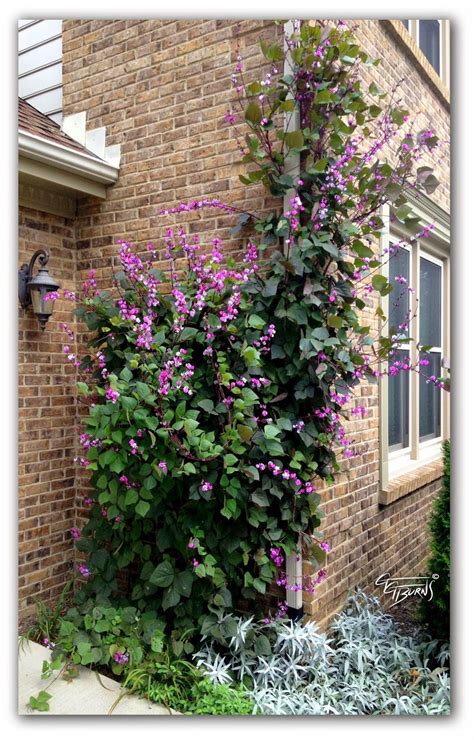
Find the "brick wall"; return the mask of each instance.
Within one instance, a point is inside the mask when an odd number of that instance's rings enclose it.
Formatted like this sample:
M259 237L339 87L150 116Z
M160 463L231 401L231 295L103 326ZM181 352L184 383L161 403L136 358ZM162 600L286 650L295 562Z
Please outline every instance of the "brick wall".
M281 40L282 30L269 21L253 21L67 20L63 28L64 112L68 114L86 110L88 128L107 126L107 144L121 144L122 158L119 180L103 202L88 198L79 201L75 223L76 281L77 286L91 267L96 269L99 282L107 286L117 250L116 239L126 238L143 247L150 241L160 246L165 226L174 222L157 217L157 210L196 197L217 197L240 208L258 212L276 205L257 188L244 188L237 177L243 170L237 145L223 117L232 99L230 77L235 61L234 52L238 42L248 71L261 70L258 39ZM335 486L322 494L326 513L324 529L334 548L328 558L329 578L319 589L317 599L306 603L307 611L322 622L336 609L348 588L359 585L372 591L374 579L386 570L400 576L419 573L427 554L425 526L432 498L440 484L435 480L383 508L379 504L378 391L377 385L360 388L368 412L364 422L352 422L352 435L364 453L345 467ZM385 88L406 77L399 89L401 104L416 114L419 127L433 123L442 140L449 137L449 108L421 68L415 67L401 39L381 21L357 21L357 36L370 54L384 57L381 66L372 70L371 78ZM225 238L227 250L238 254L243 241L229 239L228 228L236 219L218 212L180 217L179 223L188 222L188 229ZM449 202L448 161L441 163L442 184L432 198L447 210ZM69 468L61 494L71 521L75 474ZM60 550L57 567L62 567L71 552L62 528ZM69 407L67 424L60 425L65 435L72 431L74 409ZM58 355L58 370L70 383L70 375ZM45 375L50 382L57 372L49 367ZM72 435L66 445L72 450ZM52 266L57 255L53 249Z
M59 325L62 321L69 320L69 311L64 301L59 300L43 334L31 309L24 311L20 306L18 319L19 337L19 402L18 443L19 457L18 474L19 496L19 616L22 621L35 613L35 599L54 600L64 585L74 557L68 530L74 524L75 478L74 452L76 408L73 394L74 382L74 369L63 360L64 334ZM75 289L75 246L73 221L20 206L19 223L19 264L27 263L38 248L46 248L50 254L49 266L51 273L64 288Z
M121 164L119 180L110 190L106 201L98 204L86 199L80 203L77 222L78 271L87 270L92 265L107 282L117 238L128 238L141 247L152 241L159 246L166 226L174 220L159 218L156 211L198 197L217 197L242 209L256 211L269 207L271 200L263 197L260 188L245 189L237 178L244 170L238 149L224 115L233 97L230 78L235 62L235 48L239 43L249 71L260 63L259 38L274 39L282 32L272 22L192 21L66 21L64 25L64 102L66 114L87 110L88 127L107 126L107 144L121 144ZM192 214L178 218L180 223L189 222L189 229L227 238L227 248L238 253L242 246L242 240L229 240L228 228L236 218L213 210L199 216Z

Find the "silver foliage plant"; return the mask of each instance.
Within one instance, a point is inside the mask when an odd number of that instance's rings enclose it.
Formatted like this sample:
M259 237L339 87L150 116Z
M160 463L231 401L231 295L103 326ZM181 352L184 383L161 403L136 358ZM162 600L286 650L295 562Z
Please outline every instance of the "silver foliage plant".
M335 618L328 633L320 633L314 623L292 623L285 619L265 624L250 618L222 615L211 625L200 650L193 658L212 682L224 684L244 682L255 704L254 713L285 715L365 715L369 714L426 715L448 714L450 710L449 647L419 633L414 637L400 633L396 623L389 615L381 611L378 600L359 591L348 598L343 612Z

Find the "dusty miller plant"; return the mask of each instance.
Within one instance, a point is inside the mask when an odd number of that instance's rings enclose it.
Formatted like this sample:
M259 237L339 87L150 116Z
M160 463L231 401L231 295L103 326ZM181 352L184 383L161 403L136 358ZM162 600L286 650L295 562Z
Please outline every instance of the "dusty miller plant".
M225 615L210 628L201 648L194 658L212 682L229 684L244 681L255 704L255 710L265 714L449 714L449 674L444 666L448 658L448 646L420 634L413 637L400 633L394 620L387 614L380 611L378 601L359 592L348 599L345 609L333 622L327 634L319 632L314 623L292 623L281 619L267 625L250 618Z

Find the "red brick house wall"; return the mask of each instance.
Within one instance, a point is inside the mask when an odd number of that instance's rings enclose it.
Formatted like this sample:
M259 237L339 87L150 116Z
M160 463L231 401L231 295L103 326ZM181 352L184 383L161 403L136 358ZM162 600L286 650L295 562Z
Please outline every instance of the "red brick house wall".
M52 225L41 235L51 240L52 265L61 264L57 276L64 287L79 285L89 269L95 268L101 285L109 284L119 238L126 238L144 248L150 241L159 247L165 226L173 222L158 217L156 211L196 197L217 197L244 210L261 211L273 205L257 186L252 190L242 185L237 176L244 171L237 145L223 117L233 96L230 79L238 43L247 69L259 71L262 61L258 45L260 38L282 42L282 28L269 21L156 20L66 20L63 25L63 106L65 114L87 111L87 128L107 127L107 144L121 145L120 176L103 201L90 197L79 200L76 220L61 227L68 230L58 244ZM352 422L352 435L364 452L343 469L336 484L323 494L325 513L324 530L333 547L328 559L329 578L306 604L306 611L322 622L339 606L348 590L357 586L374 592L374 578L386 571L402 576L420 573L427 555L426 524L433 496L440 489L440 465L429 465L417 482L406 481L398 499L383 507L380 501L379 398L377 385L361 388L368 411L364 421ZM57 390L56 415L45 413L50 445L60 464L50 459L44 473L36 466L45 437L20 437L25 449L22 510L32 544L23 546L23 590L22 613L29 614L32 596L47 592L48 584L64 577L73 554L64 528L74 521L73 503L79 478L72 465L74 409L67 387L53 385L53 378L60 376L72 385L71 371L61 359L56 317L45 333L53 348L49 367L44 369L44 385L23 385L35 400L44 398L43 387ZM357 21L357 37L369 53L382 58L382 64L371 72L371 78L385 89L404 77L400 92L403 105L416 115L420 127L432 122L441 138L449 138L449 102L431 78L421 57L387 21ZM202 215L188 214L179 218L180 224L189 221L189 229L224 238L229 251L239 253L243 241L229 239L228 228L236 219L217 211ZM441 186L432 197L444 210L449 211L449 163L443 163ZM52 514L59 501L64 508L62 530ZM28 435L28 409L21 413L21 435ZM31 573L42 574L47 578L39 585ZM30 410L43 419L40 403ZM43 533L32 538L36 526ZM53 536L55 545L45 543ZM41 548L49 547L43 557Z
M73 461L76 436L76 412L74 390L75 375L72 367L63 360L64 333L60 327L62 321L70 321L69 306L60 300L43 334L33 313L19 308L19 358L18 362L19 398L18 446L19 526L19 612L21 620L34 613L34 600L55 600L71 571L74 556L71 539L68 533L75 519L76 467ZM28 262L38 247L49 250L51 271L63 288L75 289L76 252L73 220L20 206L19 223L19 265Z

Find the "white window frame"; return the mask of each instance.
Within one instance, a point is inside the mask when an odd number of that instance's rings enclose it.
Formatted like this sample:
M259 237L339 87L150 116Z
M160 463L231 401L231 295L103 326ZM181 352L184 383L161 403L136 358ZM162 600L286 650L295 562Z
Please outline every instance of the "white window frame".
M401 449L390 451L388 444L388 376L382 375L379 386L380 394L380 417L381 485L382 489L391 481L440 457L443 440L449 438L449 393L441 390L440 436L434 439L419 441L419 384L424 380L415 372L409 372L409 446ZM410 296L409 307L413 310L416 298L420 295L419 265L421 256L441 266L441 364L443 368L443 359L449 357L449 258L450 250L449 227L449 217L445 214L444 223L434 229L433 235L426 239L419 239L410 245L410 285L415 288L415 296ZM392 242L407 239L407 234L391 225L389 206L384 206L383 215L385 226L382 242L382 248L386 247ZM411 364L417 360L416 338L419 338L419 312L415 313L410 326L410 335L416 339L410 343L409 355ZM425 214L423 210L412 203L412 209L421 219L422 226L436 220L433 214ZM381 306L384 313L388 318L389 297L381 298ZM387 262L382 268L382 273L389 278L389 266ZM389 362L381 363L381 370L387 370Z

